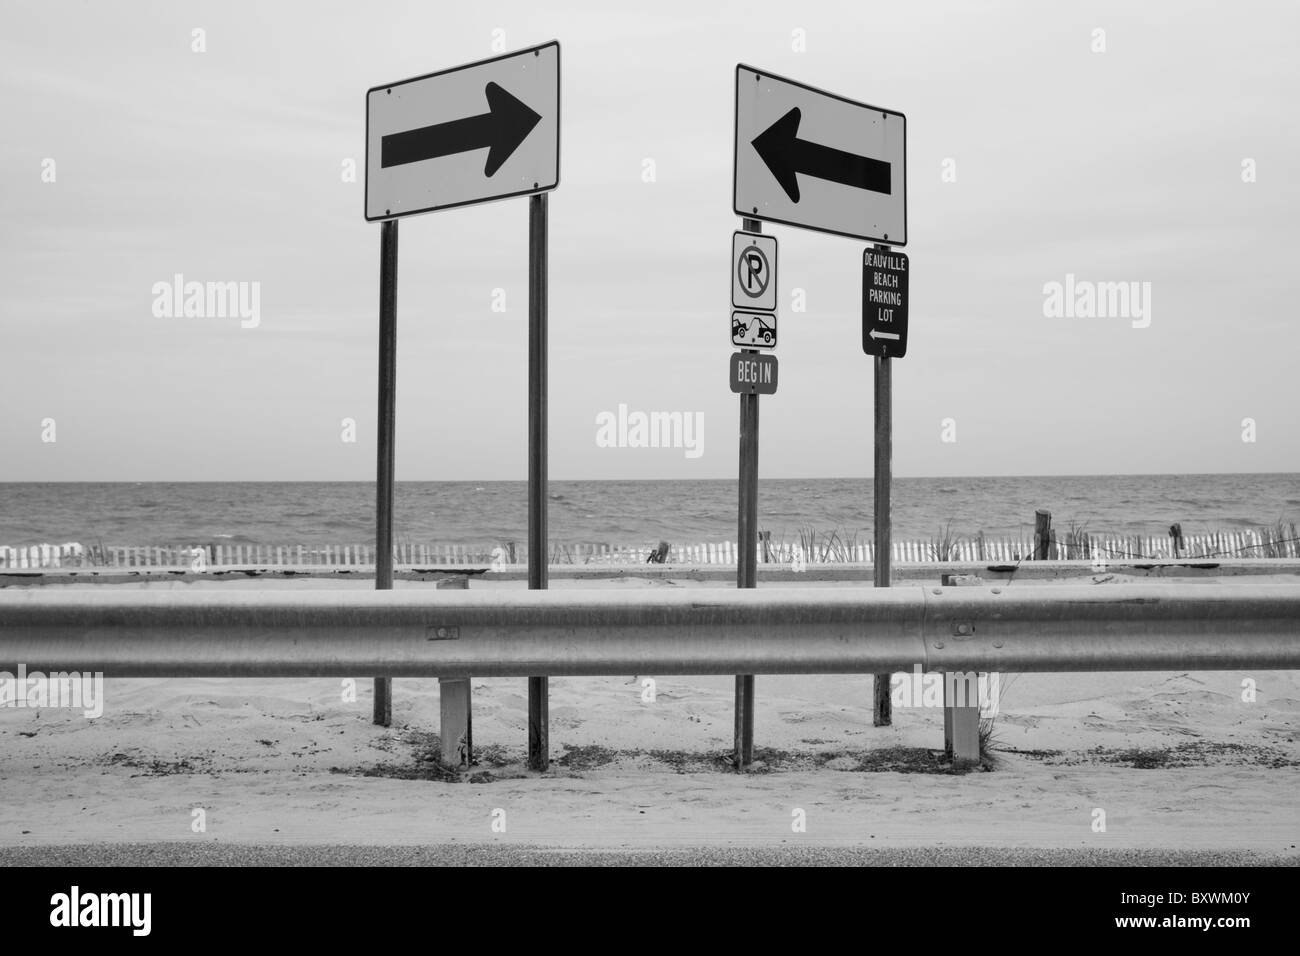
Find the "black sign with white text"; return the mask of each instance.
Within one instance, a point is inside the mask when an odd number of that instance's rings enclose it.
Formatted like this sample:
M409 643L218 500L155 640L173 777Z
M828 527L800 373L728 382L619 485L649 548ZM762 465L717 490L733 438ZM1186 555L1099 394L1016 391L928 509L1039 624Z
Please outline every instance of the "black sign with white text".
M863 350L866 354L887 358L901 358L906 354L908 321L908 259L905 254L891 250L869 248L864 251L863 270Z
M744 394L772 394L776 393L778 364L775 355L755 352L732 353L730 360L730 388L733 393Z

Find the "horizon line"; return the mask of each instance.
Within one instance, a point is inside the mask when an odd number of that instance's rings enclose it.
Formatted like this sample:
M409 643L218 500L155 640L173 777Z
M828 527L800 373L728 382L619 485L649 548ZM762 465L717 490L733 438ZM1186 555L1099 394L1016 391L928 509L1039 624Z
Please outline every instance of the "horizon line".
M919 479L950 480L1008 478L1124 478L1266 476L1300 475L1300 471L1281 470L1246 472L1132 472L1009 474L926 475L892 474L891 479ZM332 478L250 479L236 478L214 479L24 479L0 480L0 485L37 484L376 484L375 478ZM672 482L737 481L737 476L725 477L609 477L591 478L549 477L547 482ZM527 478L396 478L395 483L506 483L527 484ZM846 476L759 476L759 481L874 481L873 475L850 475Z

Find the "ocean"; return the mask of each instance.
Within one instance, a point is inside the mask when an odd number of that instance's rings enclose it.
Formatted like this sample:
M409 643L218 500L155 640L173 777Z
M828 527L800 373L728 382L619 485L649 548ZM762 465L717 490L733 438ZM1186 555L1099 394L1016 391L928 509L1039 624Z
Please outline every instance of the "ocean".
M0 483L0 546L77 542L90 546L236 543L297 545L374 544L374 483L328 482L143 483ZM925 478L895 478L892 513L894 541L928 540L948 527L954 535L1013 535L1032 530L1035 509L1047 508L1059 533L1075 526L1096 534L1164 536L1173 522L1181 523L1184 534L1238 530L1300 519L1300 474L1225 474L1215 475ZM645 546L665 540L678 545L737 538L737 486L735 480L552 481L549 486L549 538L558 542ZM394 532L397 542L479 545L526 541L526 482L397 482ZM759 482L759 529L771 532L773 542L796 540L801 529L869 540L872 530L872 482L868 479L772 479Z

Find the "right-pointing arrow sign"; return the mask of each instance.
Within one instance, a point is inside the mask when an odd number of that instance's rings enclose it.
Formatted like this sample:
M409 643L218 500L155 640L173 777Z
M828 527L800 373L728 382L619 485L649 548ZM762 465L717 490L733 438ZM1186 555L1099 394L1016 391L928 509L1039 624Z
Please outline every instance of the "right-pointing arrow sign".
M841 97L741 64L736 73L734 211L741 216L900 246L906 245L906 119L903 114Z
M437 158L486 147L489 151L483 173L490 178L518 147L541 119L540 115L494 82L488 82L484 89L489 111L479 115L383 136L381 140L381 169Z
M559 180L560 52L558 43L552 42L479 62L370 88L367 93L365 218L375 221L556 189Z
M797 204L801 199L796 173L856 188L887 194L891 193L891 171L889 163L826 146L797 137L802 114L800 108L795 107L752 141L752 145L791 200Z

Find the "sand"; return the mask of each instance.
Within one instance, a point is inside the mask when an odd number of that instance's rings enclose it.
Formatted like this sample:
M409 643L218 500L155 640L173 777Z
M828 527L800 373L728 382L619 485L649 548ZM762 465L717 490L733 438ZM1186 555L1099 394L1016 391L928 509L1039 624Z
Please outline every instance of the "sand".
M525 770L526 686L524 679L473 680L475 767L452 775L437 768L438 681L397 679L392 728L371 725L370 680L358 680L356 701L344 701L341 680L125 679L107 681L105 715L90 722L77 711L0 708L0 846L171 841L286 844L498 843L606 849L704 846L991 846L1041 848L1153 848L1257 851L1299 860L1300 671L1004 675L992 760L982 769L954 775L942 761L942 711L924 708L897 709L892 728L872 727L869 676L758 677L755 768L745 776L731 772L732 680L725 676L551 679L551 770L540 775ZM373 587L369 581L262 581L214 583L153 582L113 587ZM687 581L559 582L554 587L706 587ZM1122 587L1131 579L1111 574L1081 580L1079 587ZM1265 583L1264 578L1198 578L1184 585ZM1241 699L1244 678L1258 682L1255 702ZM1300 576L1267 579L1278 587L1300 587ZM475 582L474 587L521 587L519 582ZM645 699L646 678L655 679L654 702Z

